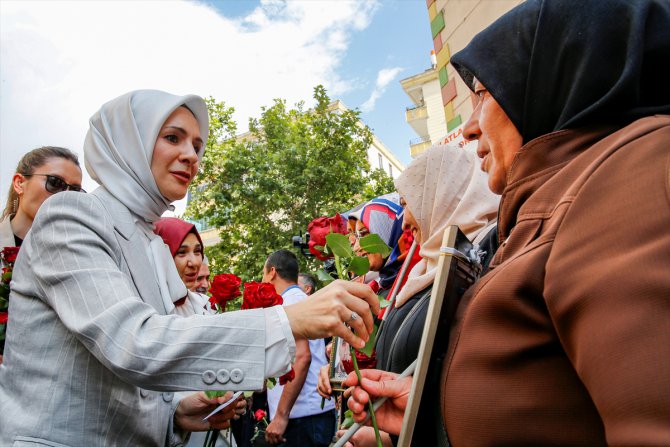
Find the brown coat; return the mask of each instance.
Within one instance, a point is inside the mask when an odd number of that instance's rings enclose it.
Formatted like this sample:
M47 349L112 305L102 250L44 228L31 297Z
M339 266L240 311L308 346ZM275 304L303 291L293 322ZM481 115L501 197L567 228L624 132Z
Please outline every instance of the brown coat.
M523 147L513 163L502 199L499 220L500 248L492 262L492 270L467 292L457 314L442 378L442 407L447 429L453 446L530 445L670 445L670 116L645 117L620 130L602 129L587 131L563 130L537 138Z

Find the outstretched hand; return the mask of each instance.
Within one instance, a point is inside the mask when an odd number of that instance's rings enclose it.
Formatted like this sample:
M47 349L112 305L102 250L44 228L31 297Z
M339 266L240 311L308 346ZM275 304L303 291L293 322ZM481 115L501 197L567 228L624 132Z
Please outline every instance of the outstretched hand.
M367 405L371 398L375 400L383 397L389 398L375 413L379 429L398 436L402 425L404 414L407 405L413 377L406 377L396 380L398 374L372 369L365 369L360 371L363 380L359 384L355 373L351 372L342 385L350 387L344 394L348 398L348 407L352 410L354 422L363 423L367 416Z
M284 308L290 323L294 338L314 339L337 336L343 339L358 349L363 348L373 330L373 311L376 315L379 311L379 300L368 285L337 280L324 288L319 290L308 299ZM353 332L343 322L350 326Z
M230 425L230 419L241 412L245 405L243 396L239 397L237 402L230 405L225 408L205 421L203 419L221 404L225 402L233 396L233 392L227 392L223 397L208 398L203 391L189 395L181 400L175 412L174 419L174 423L182 429L188 431L205 431L211 428L219 430L227 429Z

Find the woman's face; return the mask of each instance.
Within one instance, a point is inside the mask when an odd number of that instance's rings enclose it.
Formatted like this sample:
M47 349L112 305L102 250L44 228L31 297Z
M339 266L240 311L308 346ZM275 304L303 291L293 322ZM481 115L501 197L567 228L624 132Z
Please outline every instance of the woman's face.
M359 241L361 237L362 238L366 236L370 233L367 227L360 220L356 220L354 237L353 250L357 256L367 256L370 264L370 271L378 271L382 268L384 263L384 259L381 254L368 254L365 250L361 249Z
M184 240L176 253L174 259L178 272L187 289L193 289L197 281L197 277L203 260L202 247L195 234L189 233Z
M424 241L421 240L421 231L419 227L418 223L413 215L407 206L406 202L403 197L400 200L400 205L404 208L403 217L403 231L410 230L415 240L420 244Z
M495 194L502 194L507 182L507 176L516 154L522 146L523 138L515 126L494 98L476 78L474 84L474 91L479 99L477 105L470 118L466 123L463 130L465 140L479 140L477 153L482 160L481 169L489 174L489 187Z
M23 213L29 220L33 220L38 210L44 201L53 194L46 190L45 186L47 179L46 175L57 177L70 185L81 187L82 177L82 173L79 167L71 160L60 157L50 157L43 165L36 168L30 176L24 176L18 173L14 175L13 182L13 186L19 197L19 204L17 212Z
M151 164L151 170L159 190L164 197L170 201L182 199L186 194L189 186L197 172L199 163L198 155L203 149L203 144L198 123L193 114L186 107L178 107L168 118L160 130L154 149Z

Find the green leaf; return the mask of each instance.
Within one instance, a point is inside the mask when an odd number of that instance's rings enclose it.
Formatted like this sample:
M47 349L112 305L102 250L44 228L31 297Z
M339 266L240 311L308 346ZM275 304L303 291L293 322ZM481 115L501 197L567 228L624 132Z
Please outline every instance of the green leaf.
M326 236L327 247L329 247L333 254L342 258L351 257L354 255L351 245L347 236L342 234L336 233L331 233Z
M353 425L354 423L353 416L353 412L352 414L351 410L347 410L344 414L345 418L341 424L341 429L347 429Z
M243 394L245 398L249 398L253 396L254 392L252 391L245 391Z
M370 335L370 337L364 348L359 351L363 353L369 357L371 356L375 346L378 328L376 324L373 327L373 331Z
M324 269L319 269L317 272L317 277L322 283L327 284L333 281L335 279L327 273Z
M385 298L381 296L378 296L380 307L380 309L383 309L387 307L391 304L391 302Z
M368 253L373 254L381 254L384 259L389 256L392 250L377 234L369 234L359 240L360 247Z
M273 389L276 384L276 378L268 378L266 383L266 387L268 390Z
M210 391L205 391L206 396L210 399L217 398L215 397L220 397L225 395L227 391L218 391L208 390Z
M348 266L348 270L354 273L355 275L360 276L364 275L369 272L370 267L370 263L368 257L354 257Z

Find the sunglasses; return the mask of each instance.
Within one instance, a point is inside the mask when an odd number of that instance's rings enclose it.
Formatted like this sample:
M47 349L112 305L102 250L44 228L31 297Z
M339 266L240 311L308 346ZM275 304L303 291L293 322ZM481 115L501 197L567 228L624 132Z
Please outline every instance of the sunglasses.
M46 177L45 188L49 193L54 194L65 191L86 192L80 185L71 185L67 183L59 177L53 175L45 174L21 174L25 177L38 176L42 176Z

